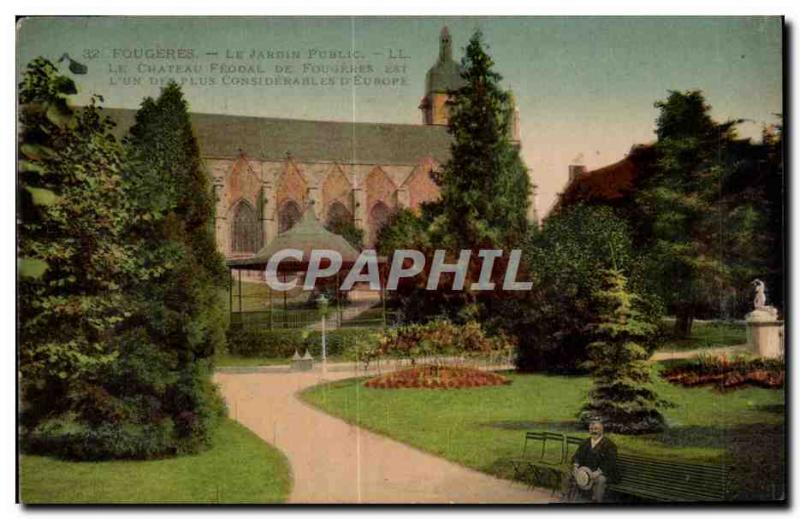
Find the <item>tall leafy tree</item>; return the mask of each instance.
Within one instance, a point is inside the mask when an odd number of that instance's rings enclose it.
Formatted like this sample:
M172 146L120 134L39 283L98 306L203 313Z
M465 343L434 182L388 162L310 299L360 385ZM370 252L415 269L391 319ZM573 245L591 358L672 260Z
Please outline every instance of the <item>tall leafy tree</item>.
M129 209L125 202L122 177L121 148L111 133L113 124L102 116L94 97L85 109L74 111L67 100L77 92L75 84L46 59L37 58L28 65L19 88L20 124L19 170L19 231L18 254L20 258L19 300L19 366L21 374L23 424L31 431L45 418L78 411L87 386L96 382L102 373L118 356L114 333L131 312L121 282L132 260L130 248L126 244L125 227Z
M511 131L514 115L513 97L500 84L502 76L494 70L494 62L486 52L482 34L478 31L471 37L462 62L462 76L466 85L453 93L450 103L449 131L453 137L450 160L445 164L440 175L442 220L437 226L441 241L455 249L460 248L474 249L494 247L501 248L520 242L525 235L531 186L527 170L520 156L518 147L512 140Z
M208 441L211 427L223 408L209 376L211 355L224 346L224 315L219 297L225 271L211 232L213 206L207 178L202 169L180 90L172 84L157 101L145 100L126 153L112 135L113 122L103 117L95 100L79 110L72 110L67 101L77 88L47 60L36 59L29 65L20 88L20 244L20 364L25 448L85 459L125 457L143 458L198 450Z
M390 256L397 249L409 248L419 250L427 250L431 248L428 231L433 212L429 209L431 204L424 204L419 215L410 209L400 209L391 215L388 222L379 230L376 246L377 250L380 255Z
M648 386L650 379L649 354L640 343L655 331L653 326L644 319L637 307L637 297L627 289L627 280L620 270L611 269L603 272L604 287L595 292L595 299L600 309L599 320L594 326L595 341L589 345L589 359L586 363L592 374L593 386L589 394L589 400L580 413L580 420L585 423L597 418L603 421L607 430L631 434L646 433L661 430L664 425L664 419L656 407L658 398Z
M534 283L532 291L524 294L521 302L509 298L495 305L495 311L490 320L518 338L517 367L522 370L531 371L549 370L573 372L581 369L581 364L587 359L589 343L593 340L589 328L598 318L598 308L593 294L602 287L603 280L597 273L607 269L623 269L631 274L631 285L634 291L642 295L642 310L646 315L645 319L653 325L661 321L662 313L659 300L647 292L646 278L643 274L641 254L635 249L630 234L630 226L609 207L585 205L581 204L560 209L545 220L541 229L532 232L523 249L525 261ZM657 346L657 337L650 337L644 344L649 351Z
M785 278L784 271L785 243L784 239L786 214L783 153L784 137L782 118L780 122L765 129L762 139L766 150L766 156L763 163L766 167L765 195L761 208L766 211L765 226L763 233L767 238L766 251L761 253L767 262L765 268L766 274L765 278L771 297L771 303L780 309L784 308L784 289Z
M146 360L140 353L145 350L164 361L171 377L163 392L165 399L162 411L170 415L174 423L177 450L195 450L207 442L214 421L220 410L218 397L210 380L210 365L213 355L225 347L225 317L220 294L226 282L226 270L221 256L216 249L213 233L214 208L210 181L202 166L197 143L192 131L186 102L178 85L173 82L164 88L157 99L144 99L127 141L128 159L127 175L128 193L135 215L129 236L137 251L139 280L129 288L137 303L136 315L140 330L132 328L133 337L146 338L147 347L139 346L139 360L119 373L121 378L139 370Z
M725 247L747 239L743 237L752 227L752 212L741 215L743 225L736 232L724 222L737 206L737 197L726 197L724 186L730 170L726 160L735 137L734 127L736 121L717 123L709 116L710 109L700 91L671 92L667 99L656 103L658 109L656 150L658 159L655 170L638 197L639 204L651 222L654 275L660 279L661 294L677 315L675 333L680 336L688 336L697 310L717 298L729 284L732 277L732 264L724 258Z

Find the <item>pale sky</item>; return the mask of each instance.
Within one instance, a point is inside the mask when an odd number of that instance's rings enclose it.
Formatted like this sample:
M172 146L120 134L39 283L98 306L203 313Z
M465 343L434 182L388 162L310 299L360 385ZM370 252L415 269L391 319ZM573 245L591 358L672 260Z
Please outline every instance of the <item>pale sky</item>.
M513 90L520 111L523 155L537 185L539 215L544 214L566 182L568 164L579 161L591 169L622 159L633 144L652 142L656 111L652 103L667 96L669 90L703 89L717 119L742 118L752 121L739 128L743 136L759 136L761 125L776 122L774 114L782 111L782 49L781 20L777 17L569 17L231 18L132 18L75 17L26 19L18 27L18 70L39 54L55 61L65 52L89 68L86 75L73 75L81 92L76 102L81 104L92 91L104 96L106 106L136 108L143 97L157 95L159 86L148 84L149 77L167 78L171 72L140 72L139 67L179 65L199 68L174 72L177 77L193 77L196 83L183 86L192 111L258 116L364 122L420 123L418 104L424 93L424 75L437 59L439 31L444 24L450 28L455 58L459 61L471 32L480 27L505 87ZM294 65L297 77L325 77L319 66L372 65L364 76L405 77L405 84L383 87L342 85L232 86L201 84L209 76L218 82L226 74L213 66L234 64L263 68L231 76L275 77L275 66ZM129 55L135 49L161 49L161 56L142 59ZM300 51L300 58L266 57L266 51ZM167 49L192 49L190 59L164 54ZM385 74L385 65L406 65L405 73ZM125 77L140 77L141 84L123 85ZM345 54L321 59L331 49ZM263 52L262 56L248 57L251 48ZM242 59L226 55L242 50ZM346 55L354 49L362 58ZM401 54L409 59L388 59Z

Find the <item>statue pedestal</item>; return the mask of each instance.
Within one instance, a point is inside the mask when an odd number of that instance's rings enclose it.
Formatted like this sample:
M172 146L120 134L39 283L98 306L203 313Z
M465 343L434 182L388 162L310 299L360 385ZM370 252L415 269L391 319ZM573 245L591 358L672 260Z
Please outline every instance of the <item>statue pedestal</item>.
M746 316L746 320L748 344L752 352L763 357L771 358L775 358L784 356L784 322L779 320L774 312L759 309L752 312Z
M291 366L291 371L311 371L313 367L313 359L307 350L305 355L301 357L296 350L292 359Z

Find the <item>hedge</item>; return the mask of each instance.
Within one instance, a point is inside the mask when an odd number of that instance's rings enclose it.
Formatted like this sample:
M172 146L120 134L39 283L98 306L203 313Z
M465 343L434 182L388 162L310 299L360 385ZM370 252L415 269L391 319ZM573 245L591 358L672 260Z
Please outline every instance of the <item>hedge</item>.
M112 459L150 459L175 453L173 446L173 421L167 418L156 424L141 424L105 423L95 427L91 427L68 418L57 418L44 421L23 437L23 449L27 452L54 456L66 459L90 461L96 461Z
M297 351L302 355L308 349L313 357L321 357L321 332L301 329L270 329L247 328L229 328L228 335L228 350L230 354L242 357L289 358ZM336 356L345 354L350 347L359 342L372 341L378 341L379 330L366 328L344 328L326 332L326 348L328 356Z

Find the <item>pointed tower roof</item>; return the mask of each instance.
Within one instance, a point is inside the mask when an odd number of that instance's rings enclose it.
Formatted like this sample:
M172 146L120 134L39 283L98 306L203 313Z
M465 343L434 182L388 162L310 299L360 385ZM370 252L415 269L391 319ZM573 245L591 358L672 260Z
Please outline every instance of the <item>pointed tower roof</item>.
M449 90L456 90L462 87L465 81L461 78L461 67L453 60L452 53L452 42L448 28L446 26L441 29L439 40L439 56L437 61L428 71L426 77L426 95L436 92L446 92Z
M279 235L252 257L227 261L228 267L256 267L265 266L274 253L286 249L298 249L303 251L303 263L308 262L312 250L333 250L340 253L344 264L355 262L360 253L342 236L328 231L315 216L313 204L308 204L300 220L293 227Z
M439 62L452 61L452 44L448 27L444 26L440 32L440 47Z

